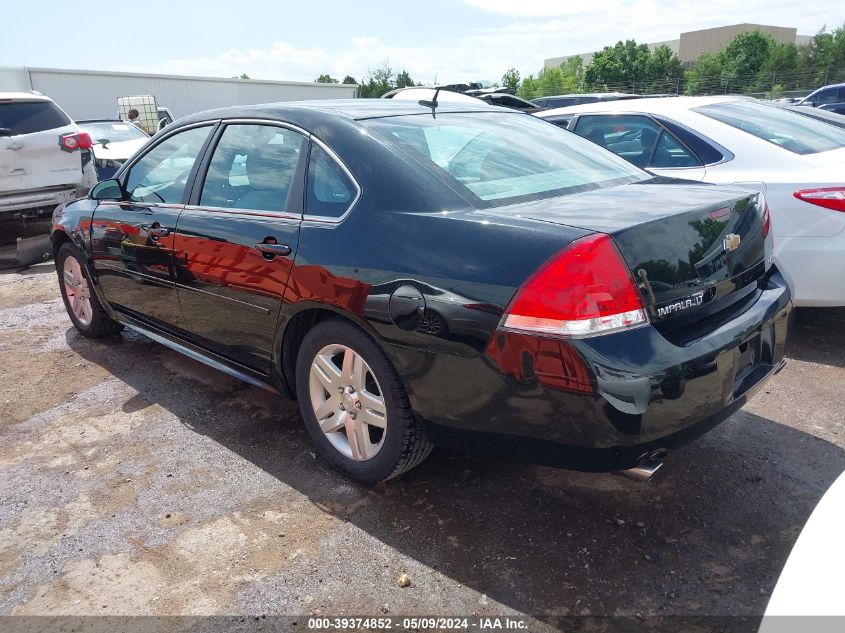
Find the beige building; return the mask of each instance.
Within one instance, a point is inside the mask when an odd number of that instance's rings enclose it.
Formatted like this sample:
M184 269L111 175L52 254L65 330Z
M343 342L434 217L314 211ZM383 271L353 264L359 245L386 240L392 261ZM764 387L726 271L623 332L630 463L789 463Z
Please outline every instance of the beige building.
M727 46L735 36L743 32L757 30L770 34L778 43L788 43L803 44L810 40L813 36L798 35L796 28L745 23L686 32L681 33L679 39L657 42L647 44L652 50L661 45L666 45L675 52L682 63L688 64L696 60L702 52L715 52ZM544 60L544 67L552 67L557 66L572 57L580 56L586 66L592 59L594 52L551 58Z

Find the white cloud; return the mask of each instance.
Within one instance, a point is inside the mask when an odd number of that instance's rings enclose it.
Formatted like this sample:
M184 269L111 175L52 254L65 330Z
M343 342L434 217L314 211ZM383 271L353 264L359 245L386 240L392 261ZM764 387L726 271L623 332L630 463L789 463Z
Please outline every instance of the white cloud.
M503 26L483 29L470 28L459 38L432 37L425 24L420 25L419 38L412 42L406 36L401 44L366 33L345 41L321 42L319 47L298 47L288 42L276 42L267 49L229 50L202 57L170 60L158 67L139 70L212 76L231 76L247 72L252 78L309 81L326 72L339 79L349 74L359 80L388 59L395 72L405 67L415 80L425 83L500 79L505 70L515 66L522 74L537 73L546 58L593 51L622 39L635 38L639 43L675 39L684 31L742 22L796 26L800 33L813 33L824 24L835 26L842 24L844 15L839 3L828 0L802 5L791 0L747 0L739 11L734 0L678 0L670 5L654 0L608 0L586 6L562 1L462 0L465 4L510 16L519 16Z
M560 0L531 0L527 2L516 2L512 0L463 0L466 5L489 12L512 16L529 17L546 17L568 15L581 15L587 12L593 12L597 10L606 11L613 11L620 2L606 0L599 5L595 4L591 7L575 2Z

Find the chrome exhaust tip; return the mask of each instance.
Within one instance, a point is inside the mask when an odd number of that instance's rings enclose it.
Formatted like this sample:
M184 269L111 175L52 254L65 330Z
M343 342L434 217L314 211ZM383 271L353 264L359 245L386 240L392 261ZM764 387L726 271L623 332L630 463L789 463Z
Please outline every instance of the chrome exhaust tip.
M638 481L649 481L663 465L663 460L668 454L668 450L664 449L658 449L648 454L643 456L636 467L620 471L619 473Z

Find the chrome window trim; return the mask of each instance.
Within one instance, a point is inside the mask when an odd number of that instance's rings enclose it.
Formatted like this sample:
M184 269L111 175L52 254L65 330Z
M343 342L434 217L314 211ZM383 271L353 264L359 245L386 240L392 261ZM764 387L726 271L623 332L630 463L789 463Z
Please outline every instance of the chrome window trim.
M217 213L263 217L272 219L287 220L298 222L302 219L300 215L296 214L263 210L227 207L219 207L204 205L184 205L184 211L193 211Z
M308 139L312 138L312 134L301 127L286 122L273 119L253 118L232 118L219 120L224 125L265 125L286 128L298 133L302 135Z
M354 208L362 196L363 191L360 185L346 165L332 149L325 143L315 136L311 135L311 140L323 150L342 170L353 184L356 190L356 195L342 214L338 217L309 214L306 208L303 217L303 221L318 224L338 224L344 221ZM305 197L307 206L307 175L310 164L310 154L309 157L309 165L306 166L306 186Z

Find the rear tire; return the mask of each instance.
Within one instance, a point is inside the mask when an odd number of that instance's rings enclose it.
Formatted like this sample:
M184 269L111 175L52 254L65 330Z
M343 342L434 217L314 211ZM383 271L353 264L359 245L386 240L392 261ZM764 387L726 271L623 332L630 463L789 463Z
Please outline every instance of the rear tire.
M70 242L66 242L60 246L55 260L61 294L68 314L74 326L82 335L92 338L100 338L112 335L120 331L123 327L107 315L93 288L92 281L80 251Z
M301 412L307 428L322 456L334 466L356 481L371 484L398 476L422 462L433 448L422 425L416 421L402 383L386 355L370 336L345 320L332 318L318 324L307 333L300 347L296 364L296 390Z

